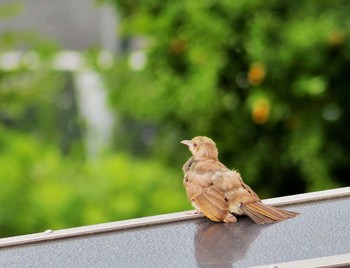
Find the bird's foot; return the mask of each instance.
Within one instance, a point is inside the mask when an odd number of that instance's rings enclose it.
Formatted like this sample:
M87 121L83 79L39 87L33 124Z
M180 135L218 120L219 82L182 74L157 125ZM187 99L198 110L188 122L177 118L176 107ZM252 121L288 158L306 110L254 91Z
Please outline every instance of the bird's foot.
M191 211L187 211L186 214L187 215L200 215L204 214L200 211L196 209L196 210Z
M226 223L230 223L237 222L237 218L231 214L227 215L227 216L223 221Z

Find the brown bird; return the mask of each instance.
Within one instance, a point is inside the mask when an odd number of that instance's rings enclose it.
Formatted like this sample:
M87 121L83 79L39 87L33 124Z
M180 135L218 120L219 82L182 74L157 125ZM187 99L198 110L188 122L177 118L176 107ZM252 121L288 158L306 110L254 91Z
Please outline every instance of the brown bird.
M282 221L297 216L298 213L288 211L267 205L263 203L255 192L247 185L243 181L239 173L229 169L218 160L218 152L215 142L210 138L203 136L199 136L189 140L184 140L180 142L187 146L193 155L183 166L184 176L184 185L189 199L194 207L211 220L217 222L237 222L235 215L248 215L255 223L260 224Z

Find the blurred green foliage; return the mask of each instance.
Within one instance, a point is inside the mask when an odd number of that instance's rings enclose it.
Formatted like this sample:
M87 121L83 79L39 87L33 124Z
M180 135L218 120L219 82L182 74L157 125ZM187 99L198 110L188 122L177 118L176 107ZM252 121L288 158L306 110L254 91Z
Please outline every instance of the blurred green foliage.
M98 69L94 52L85 52L88 63L105 79L112 107L117 115L113 146L94 159L87 158L84 144L85 124L75 106L71 74L52 70L49 63L59 50L54 43L30 33L7 32L0 35L0 52L22 48L30 49L37 53L23 60L22 65L12 70L0 70L0 212L0 236L7 236L184 210L190 208L182 184L182 165L191 155L179 142L197 135L208 135L216 141L220 152L220 158L228 167L238 169L246 181L262 198L332 188L347 185L350 172L349 157L350 96L349 92L350 42L350 3L344 0L291 2L279 1L193 1L189 0L171 1L129 1L107 0L114 4L121 17L123 34L127 43L134 38L141 40L142 48L138 51L129 51L119 56L111 69ZM20 11L19 7L9 5L0 10L0 19ZM40 65L30 68L36 61L36 55L40 57Z
M0 224L2 236L35 232L97 223L182 210L187 207L183 202L186 198L179 183L174 183L180 179L178 173L153 161L140 161L121 153L106 154L98 160L90 161L80 161L73 157L63 157L57 146L49 146L31 135L6 130L2 127L0 131L0 201L2 205L0 209Z
M123 19L122 31L126 38L142 38L146 44L142 48L146 61L145 67L131 70L133 51L110 74L111 101L122 114L137 121L154 126L154 134L150 142L151 154L167 163L178 165L185 157L178 145L179 140L199 135L211 136L217 143L222 161L229 167L237 168L248 183L263 197L338 187L347 184L347 178L350 173L349 160L349 126L350 80L347 75L350 61L350 19L347 14L350 10L350 3L346 1L302 1L295 2L273 1L193 1L189 0L173 1L125 1L113 0Z
M179 211L190 208L181 184L181 171L167 167L155 160L142 160L121 152L110 150L101 153L100 157L91 159L86 154L84 137L85 133L85 123L79 113L73 88L74 82L71 73L53 70L52 63L60 49L56 47L55 43L28 32L10 32L2 32L0 39L0 53L2 70L0 68L0 204L0 237L44 231L48 229L58 229L157 214ZM82 53L89 67L98 70L98 53L94 50ZM0 6L0 16L14 10L14 6L7 5L6 7ZM18 48L32 51L25 53L16 52Z

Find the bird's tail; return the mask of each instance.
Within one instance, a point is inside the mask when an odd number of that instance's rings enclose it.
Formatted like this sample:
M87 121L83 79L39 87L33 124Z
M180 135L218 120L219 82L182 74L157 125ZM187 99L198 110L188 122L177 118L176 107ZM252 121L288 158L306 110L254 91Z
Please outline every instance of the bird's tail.
M255 223L260 224L271 223L281 221L292 218L300 214L298 213L297 213L270 206L262 203L263 202L251 202L253 203L242 204L241 207L245 214L251 218Z

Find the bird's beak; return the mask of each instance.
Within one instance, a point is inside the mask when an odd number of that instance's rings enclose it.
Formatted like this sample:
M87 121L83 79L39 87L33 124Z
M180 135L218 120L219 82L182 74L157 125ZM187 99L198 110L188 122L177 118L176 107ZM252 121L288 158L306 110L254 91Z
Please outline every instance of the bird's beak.
M190 147L192 146L192 142L189 140L184 140L179 143L183 144L187 146Z

